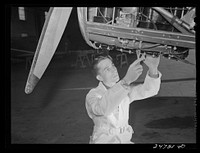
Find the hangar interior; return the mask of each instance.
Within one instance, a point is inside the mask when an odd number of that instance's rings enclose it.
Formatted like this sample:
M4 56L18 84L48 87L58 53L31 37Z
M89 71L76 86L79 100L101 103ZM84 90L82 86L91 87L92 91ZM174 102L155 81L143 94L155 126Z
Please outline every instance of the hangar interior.
M76 8L73 8L67 25L54 55L49 65L44 74L32 93L28 95L24 92L25 85L28 77L34 55L49 7L11 7L11 55L11 138L11 144L87 144L92 131L93 125L92 121L88 116L85 107L85 97L89 90L97 86L98 82L92 74L92 65L94 57L94 53L101 53L88 45L87 45L81 33L79 26ZM196 65L191 65L162 57L161 58L159 70L162 74L162 81L159 93L155 96L144 100L136 101L130 105L130 114L129 123L132 125L135 132L131 140L137 144L160 143L196 143ZM120 13L120 7L108 8L95 7L93 8L88 8L87 21L108 24L117 24L121 26L143 27L151 29L160 28L161 30L166 29L166 31L177 31L169 26L163 27L163 19L158 20L158 14L150 10L146 9L146 16L140 16L141 23L136 21L132 22L129 19L128 13ZM134 54L122 53L118 51L112 50L107 53L112 57L121 78L125 75L129 65L138 57ZM187 58L188 61L196 64L196 49L191 49ZM185 9L175 8L167 8L173 13L180 17L184 14ZM146 76L147 68L144 64L144 70L142 74L136 82L141 84ZM148 22L155 19L159 22ZM115 16L119 16L117 20L113 20ZM140 8L139 12L144 10L144 8Z

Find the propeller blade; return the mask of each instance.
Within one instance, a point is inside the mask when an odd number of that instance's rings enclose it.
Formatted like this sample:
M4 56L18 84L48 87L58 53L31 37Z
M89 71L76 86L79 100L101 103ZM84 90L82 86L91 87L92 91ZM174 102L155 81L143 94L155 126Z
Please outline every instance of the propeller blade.
M69 18L71 13L72 7L51 7L49 11L42 30L40 37L33 60L29 74L26 84L25 88L25 92L26 94L30 94L31 93L41 77L45 71L53 56L60 41L62 35L64 31Z

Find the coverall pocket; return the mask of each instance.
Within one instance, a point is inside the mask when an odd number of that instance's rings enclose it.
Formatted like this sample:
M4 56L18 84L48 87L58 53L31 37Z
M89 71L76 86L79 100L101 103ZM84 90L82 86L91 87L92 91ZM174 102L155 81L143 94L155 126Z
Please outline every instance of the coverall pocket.
M110 144L115 143L120 143L120 141L118 137L116 136L105 133L101 133L101 134L97 136L98 135L93 135L95 136L91 137L91 142L90 140L91 144L97 144L100 143L98 144L105 143L112 143Z
M127 143L131 142L132 135L134 132L131 126L128 126L124 132L120 134L119 135L120 139L122 143Z

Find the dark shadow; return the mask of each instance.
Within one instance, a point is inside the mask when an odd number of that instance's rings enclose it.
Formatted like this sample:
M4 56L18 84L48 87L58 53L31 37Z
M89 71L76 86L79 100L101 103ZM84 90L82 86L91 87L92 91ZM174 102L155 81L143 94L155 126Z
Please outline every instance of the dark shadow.
M162 129L177 128L181 129L194 128L195 126L195 120L194 116L190 116L180 117L175 116L173 117L163 119L153 120L153 121L146 124L145 123L145 127L151 128Z
M180 142L189 143L196 142L196 104L195 106L196 101L196 97L152 97L143 100L139 100L134 102L130 105L129 119L129 123L133 128L135 133L133 136L133 141L137 143L145 142L152 143L150 142L160 143L158 142L169 143L176 142ZM140 120L144 118L146 120ZM164 111L165 109L166 107L166 111Z
M191 114L195 114L195 109L196 109L195 107L196 97L155 97L157 96L153 97L142 100L135 101L131 103L130 108L130 120L134 122L135 116L137 112L143 109L146 109L148 112L148 110L157 108L158 109L162 107L167 107L168 104L176 105L180 104L184 104L185 103L186 105L191 107L194 111L194 112L191 112Z

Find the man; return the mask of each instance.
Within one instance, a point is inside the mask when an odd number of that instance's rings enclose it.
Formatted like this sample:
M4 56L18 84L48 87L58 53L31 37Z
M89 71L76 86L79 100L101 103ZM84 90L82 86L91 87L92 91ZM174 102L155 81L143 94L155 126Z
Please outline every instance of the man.
M93 133L90 139L90 143L132 143L131 140L133 131L132 127L128 124L129 114L129 107L130 103L134 101L144 99L153 96L157 94L160 88L161 76L162 74L157 70L160 60L160 56L155 58L144 55L136 60L130 65L124 78L119 81L119 76L116 68L112 61L112 58L109 56L101 56L95 60L94 65L94 69L96 72L96 79L99 80L99 85L95 88L91 89L86 96L86 109L90 118L93 120L94 124ZM149 69L143 84L132 86L131 83L138 79L138 77L142 74L143 68L141 64L141 60L147 65Z

